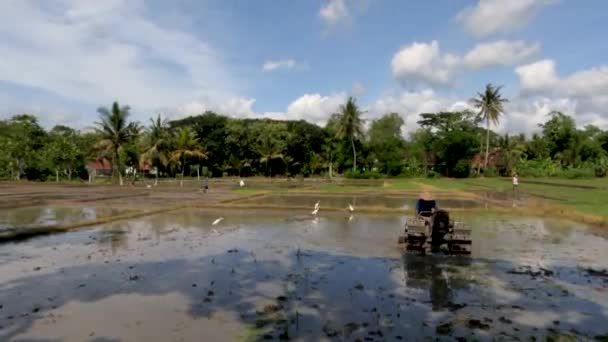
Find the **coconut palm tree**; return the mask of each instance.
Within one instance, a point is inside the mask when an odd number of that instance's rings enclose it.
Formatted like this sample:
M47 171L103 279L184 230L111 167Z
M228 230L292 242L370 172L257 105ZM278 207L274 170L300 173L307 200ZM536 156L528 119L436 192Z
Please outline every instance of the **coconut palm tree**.
M353 171L356 172L356 164L357 158L356 154L355 141L356 140L363 135L363 121L361 118L362 113L356 104L356 100L352 97L349 97L346 103L340 107L338 114L339 117L338 121L338 125L336 133L336 137L339 139L349 139L351 143L353 154Z
M99 139L95 146L100 156L108 156L112 163L112 179L116 173L119 179L119 184L123 186L123 181L119 166L120 162L119 156L125 144L129 142L139 134L140 128L137 123L127 121L130 114L129 112L130 108L127 106L120 107L118 103L114 102L110 111L104 107L98 109L100 121L95 123L95 130Z
M270 163L273 159L280 159L284 161L284 156L283 152L285 148L284 144L284 140L279 139L273 135L272 131L259 138L256 148L256 152L260 155L259 161L266 164L270 177L272 177L272 171Z
M185 127L180 129L177 133L173 152L171 153L170 162L176 163L181 166L181 176L180 187L183 187L184 172L186 164L186 157L201 159L206 159L207 155L204 149L200 145L199 140L196 136L196 134L190 127Z
M504 99L500 93L502 86L495 86L491 84L487 84L484 93L478 93L478 97L470 100L471 103L474 107L479 109L479 113L486 122L486 151L485 155L484 168L488 167L487 166L489 154L489 149L490 123L497 124L499 123L500 117L504 112L503 104L509 101L505 97Z
M168 166L170 155L170 143L171 137L167 119L162 119L160 113L156 119L150 118L151 126L146 129L143 142L143 149L144 151L140 158L140 164L147 163L156 167L155 184L156 186L158 183L158 179L159 173L158 166L161 165L164 167Z

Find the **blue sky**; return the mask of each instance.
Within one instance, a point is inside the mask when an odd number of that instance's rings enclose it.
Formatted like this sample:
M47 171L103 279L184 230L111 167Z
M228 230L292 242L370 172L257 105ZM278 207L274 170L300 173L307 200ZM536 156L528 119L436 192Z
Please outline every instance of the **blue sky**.
M358 0L279 1L271 0L178 1L144 0L8 0L0 2L0 117L25 112L38 115L47 128L58 123L87 128L97 117L96 109L115 100L131 105L135 119L146 123L148 117L161 113L173 119L211 109L235 117L270 117L282 119L305 119L322 125L348 95L355 95L369 121L393 110L404 116L408 132L415 129L419 112L466 108L468 99L490 82L504 86L504 93L510 100L504 120L496 129L503 132L532 132L551 110L560 110L574 115L579 125L593 123L608 129L608 44L603 43L608 29L608 3L601 0L572 1L568 0L470 0L438 1Z

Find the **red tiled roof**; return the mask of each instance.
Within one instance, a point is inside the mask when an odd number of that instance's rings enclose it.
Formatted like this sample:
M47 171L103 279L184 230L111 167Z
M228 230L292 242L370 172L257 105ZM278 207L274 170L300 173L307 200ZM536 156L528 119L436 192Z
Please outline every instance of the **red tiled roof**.
M502 150L499 148L495 148L489 151L488 160L488 166L492 167L496 167L502 162L501 157L502 159ZM482 167L485 162L485 150L483 152L475 155L471 161L471 165L475 168Z
M87 164L88 169L103 170L110 170L112 169L112 165L110 161L106 159L101 159L103 160L92 161Z

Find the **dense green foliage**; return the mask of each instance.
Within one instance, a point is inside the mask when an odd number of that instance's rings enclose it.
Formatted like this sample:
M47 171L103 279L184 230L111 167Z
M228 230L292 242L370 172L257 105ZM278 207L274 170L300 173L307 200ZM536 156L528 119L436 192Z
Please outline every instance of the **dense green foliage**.
M86 166L94 161L104 161L112 167L111 175L121 183L128 170L136 169L156 178L205 174L211 176L333 176L340 173L349 178L416 177L436 177L440 175L452 177L467 177L479 174L487 176L519 174L525 177L604 177L608 171L608 133L592 125L578 130L573 119L562 113L551 113L538 134L528 138L523 135L499 135L489 130L488 123L497 120L503 108L484 109L483 99L491 96L500 103L504 102L497 92L501 89L493 87L479 96L480 112L445 112L420 114L419 129L404 139L404 120L398 113L390 113L370 122L366 130L355 100L351 98L322 127L303 121L279 121L267 119L237 119L209 112L170 122L158 115L145 129L138 123L129 121L129 108L114 103L110 109L100 109L98 122L92 132L80 132L64 126L57 126L46 132L32 115L17 115L0 123L0 177L4 179L22 179L50 181L68 180L74 177L85 179L93 170Z

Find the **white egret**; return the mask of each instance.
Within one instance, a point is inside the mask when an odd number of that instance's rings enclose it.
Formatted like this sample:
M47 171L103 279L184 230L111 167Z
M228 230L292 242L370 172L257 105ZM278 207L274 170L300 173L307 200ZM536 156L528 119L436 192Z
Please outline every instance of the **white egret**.
M320 200L316 202L315 205L314 209L317 210L319 209L320 205Z
M219 218L214 221L213 220L212 226L214 226L220 223L223 219L223 217L219 217Z
M312 212L312 213L310 214L315 215L318 213L319 209L319 207L316 207Z
M240 187L244 187L245 185L244 181L242 180L241 179L239 183Z
M350 212L354 212L355 210L353 206L349 203L348 206L348 208Z

